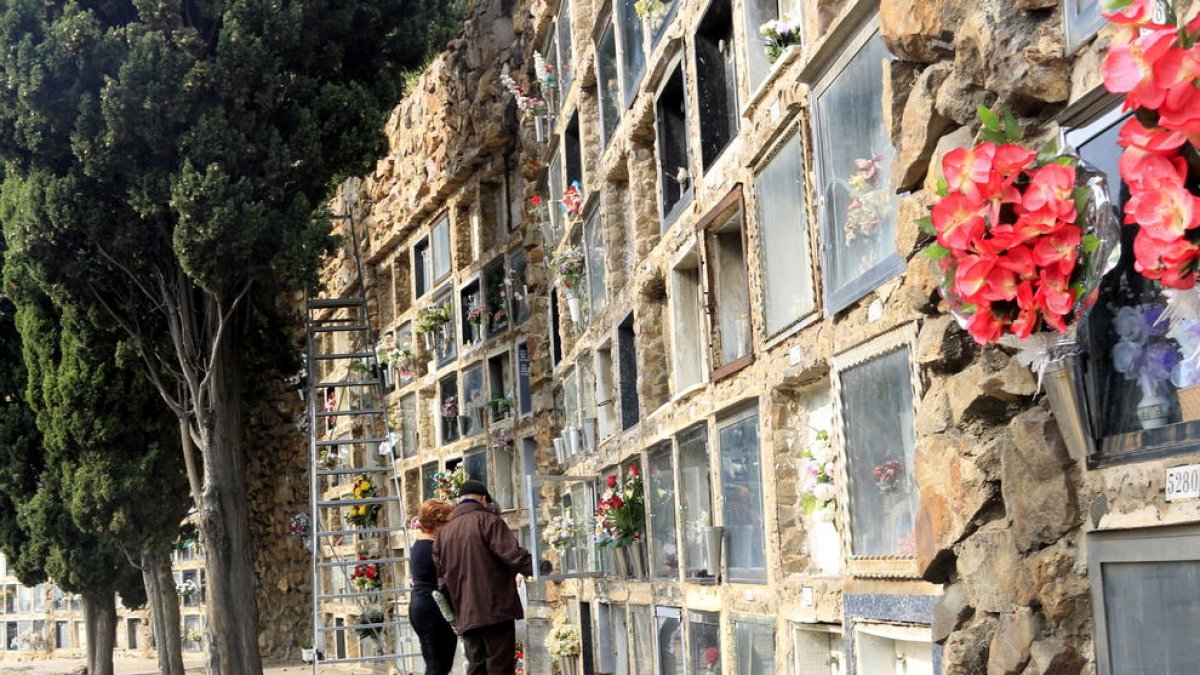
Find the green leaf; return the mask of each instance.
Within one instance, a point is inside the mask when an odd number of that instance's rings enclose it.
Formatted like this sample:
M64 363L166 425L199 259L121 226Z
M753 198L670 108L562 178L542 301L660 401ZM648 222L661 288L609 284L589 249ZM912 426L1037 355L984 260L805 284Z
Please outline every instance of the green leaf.
M965 315L972 315L978 311L978 307L971 303L965 303L958 308L959 313Z
M942 260L950 257L951 251L943 246L936 244L931 244L922 251L923 255L932 260Z
M927 215L916 220L916 222L921 232L930 235L936 236L937 233L932 224L931 217Z
M1009 111L1005 111L1004 121L1005 129L1004 127L1005 134L1010 143L1016 143L1022 140L1024 136L1023 130L1015 116Z
M1131 5L1133 0L1102 0L1101 5L1104 12L1109 13L1113 13L1121 11L1125 9Z
M1089 200L1091 195L1090 190L1086 187L1076 187L1072 194L1072 197L1076 208L1077 218L1081 217L1086 211Z
M1000 119L996 113L986 106L981 105L976 109L983 128L988 131L997 132L1001 132L1001 124Z
M949 188L948 183L944 175L939 175L936 184L936 192L938 196L945 197L949 192Z
M1094 253L1100 247L1102 240L1097 236L1093 234L1085 234L1082 239L1082 248L1087 253Z
M979 140L986 142L1001 144L1006 143L1007 139L1004 133L996 130L985 129L984 129L979 132Z
M1073 166L1077 163L1074 158L1067 156L1057 157L1053 162L1062 166Z
M1048 164L1060 156L1060 147L1056 138L1047 143L1038 151L1037 162L1040 165Z

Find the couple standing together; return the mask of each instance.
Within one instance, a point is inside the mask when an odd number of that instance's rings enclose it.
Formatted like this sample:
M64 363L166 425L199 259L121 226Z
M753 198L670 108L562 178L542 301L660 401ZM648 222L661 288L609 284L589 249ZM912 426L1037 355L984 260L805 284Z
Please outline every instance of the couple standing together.
M511 675L515 669L515 621L524 617L515 581L516 575L533 576L532 555L520 546L510 528L491 508L492 500L482 482L468 479L462 486L458 505L454 507L442 500L426 500L418 517L420 533L410 552L413 585L409 619L420 640L427 675L445 675L450 672L455 655L458 635L462 637L470 675ZM452 627L444 618L432 595L439 590L450 601L456 616L456 625ZM542 562L543 573L548 573L548 563Z

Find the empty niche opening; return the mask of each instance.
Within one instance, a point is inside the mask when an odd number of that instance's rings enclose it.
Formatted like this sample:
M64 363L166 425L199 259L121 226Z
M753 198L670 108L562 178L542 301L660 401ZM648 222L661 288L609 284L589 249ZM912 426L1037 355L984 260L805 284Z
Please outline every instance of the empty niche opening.
M737 106L736 65L733 42L734 32L730 0L713 0L697 29L694 42L697 73L698 111L700 118L701 159L703 167L706 171L722 153L737 133L739 116Z
M687 141L687 111L683 73L678 65L667 81L656 102L656 115L658 130L659 177L661 200L662 230L666 228L675 218L691 194L691 180Z

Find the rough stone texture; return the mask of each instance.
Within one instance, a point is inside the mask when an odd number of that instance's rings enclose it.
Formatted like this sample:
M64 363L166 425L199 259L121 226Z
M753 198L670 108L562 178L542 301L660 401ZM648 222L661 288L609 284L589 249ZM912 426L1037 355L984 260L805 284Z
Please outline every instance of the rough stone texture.
M1087 661L1080 653L1060 639L1052 637L1034 642L1030 649L1031 657L1030 670L1025 671L1037 675L1077 675L1083 671Z
M936 106L937 92L953 68L951 63L943 62L928 67L917 77L906 100L897 146L897 154L892 167L892 178L897 190L905 190L916 186L926 173L929 160L940 136L954 123L939 112Z
M1064 102L1070 94L1070 64L1062 56L1061 36L1057 45L1048 36L1049 32L1060 30L1058 14L1053 12L1027 12L1004 0L981 0L955 29L955 67L959 72L972 73L975 82L991 90L1012 96L1015 102L1029 105Z
M1014 611L1019 590L1028 586L1028 574L1005 523L997 521L988 524L954 547L954 551L957 555L957 569L971 604L979 611L1001 613Z
M1006 510L1011 520L1013 540L1018 549L1025 552L1055 541L1080 524L1081 518L1069 467L1073 466L1053 417L1042 408L1034 408L1018 415L1009 426L1002 452L1002 489Z
M968 333L960 327L955 319L948 314L934 317L924 322L918 337L916 358L919 367L940 372L954 372L967 365L976 353L976 345Z
M942 670L942 675L980 675L988 666L988 655L992 638L998 629L996 620L990 616L984 616L979 618L969 626L955 632L943 644L942 658L945 665Z
M974 615L974 608L970 605L965 588L961 583L955 583L946 586L943 594L935 607L931 631L934 642L941 643L954 631L960 628L968 619Z
M983 358L950 378L946 383L952 417L957 421L980 419L997 420L1006 418L1021 408L1025 400L1036 391L1036 380L1027 368L999 351L994 349L985 351Z
M916 480L921 492L917 518L918 566L926 578L938 575L931 569L944 551L948 551L975 528L975 519L994 496L995 488L971 457L968 446L969 440L960 435L941 434L919 437L916 456Z
M881 27L885 42L893 53L905 60L928 63L941 59L953 51L953 35L962 17L962 4L953 1L903 0L882 0L879 10Z
M1034 611L1028 608L1022 608L1016 612L1001 616L993 639L990 646L987 664L987 675L1020 675L1030 659L1030 648L1033 641L1042 630L1042 622L1040 616Z

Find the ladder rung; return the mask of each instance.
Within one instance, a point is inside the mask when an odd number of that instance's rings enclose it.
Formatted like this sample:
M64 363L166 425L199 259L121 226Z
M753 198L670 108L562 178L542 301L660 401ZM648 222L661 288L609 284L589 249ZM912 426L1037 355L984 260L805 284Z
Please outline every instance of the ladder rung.
M358 438L346 439L324 440L317 441L317 447L333 447L377 443L382 443L388 441L388 438L384 437L382 438Z
M346 332L363 331L368 330L368 326L360 324L356 324L354 325L315 326L309 328L310 331L315 333L328 332Z
M386 496L356 499L351 499L322 501L317 503L318 508L336 508L344 506L370 505L377 504L384 504L400 500L396 495L387 495Z
M375 595L409 593L411 589L407 588L389 588L387 589L378 589L376 590L334 594L325 594L319 595L319 600L329 600L344 599L364 597L370 597Z
M358 468L332 469L320 469L317 473L318 476L335 476L350 475L362 473L390 473L394 469L387 467L360 467Z
M320 531L316 532L316 536L321 537L354 535L359 534L370 534L400 532L400 528L364 528L360 529L343 530L331 531Z
M322 568L332 568L363 564L387 564L400 562L404 562L408 559L402 556L400 557L395 557L372 559L360 560L356 558L340 561L322 562L317 565Z
M350 630L354 630L370 628L384 628L390 626L397 626L408 621L393 620L380 623L363 624L348 624L341 626L322 626L319 630L323 632L336 632ZM323 662L329 662L328 659Z
M313 386L320 388L339 388L365 386L376 386L381 383L377 380L369 380L367 381L348 381L326 382L319 383Z
M383 414L386 410L377 408L366 408L354 410L342 410L323 412L317 412L317 418L333 416L336 417L354 415L374 415Z
M308 300L308 308L345 308L362 306L366 303L360 298L314 298Z
M321 664L342 664L389 661L404 659L404 655L396 655L383 655L363 657L358 657L338 659L322 659ZM395 625L400 622L390 622L389 625Z
M348 353L334 353L317 355L313 356L313 360L320 361L350 359L371 358L377 356L372 352L352 352Z

